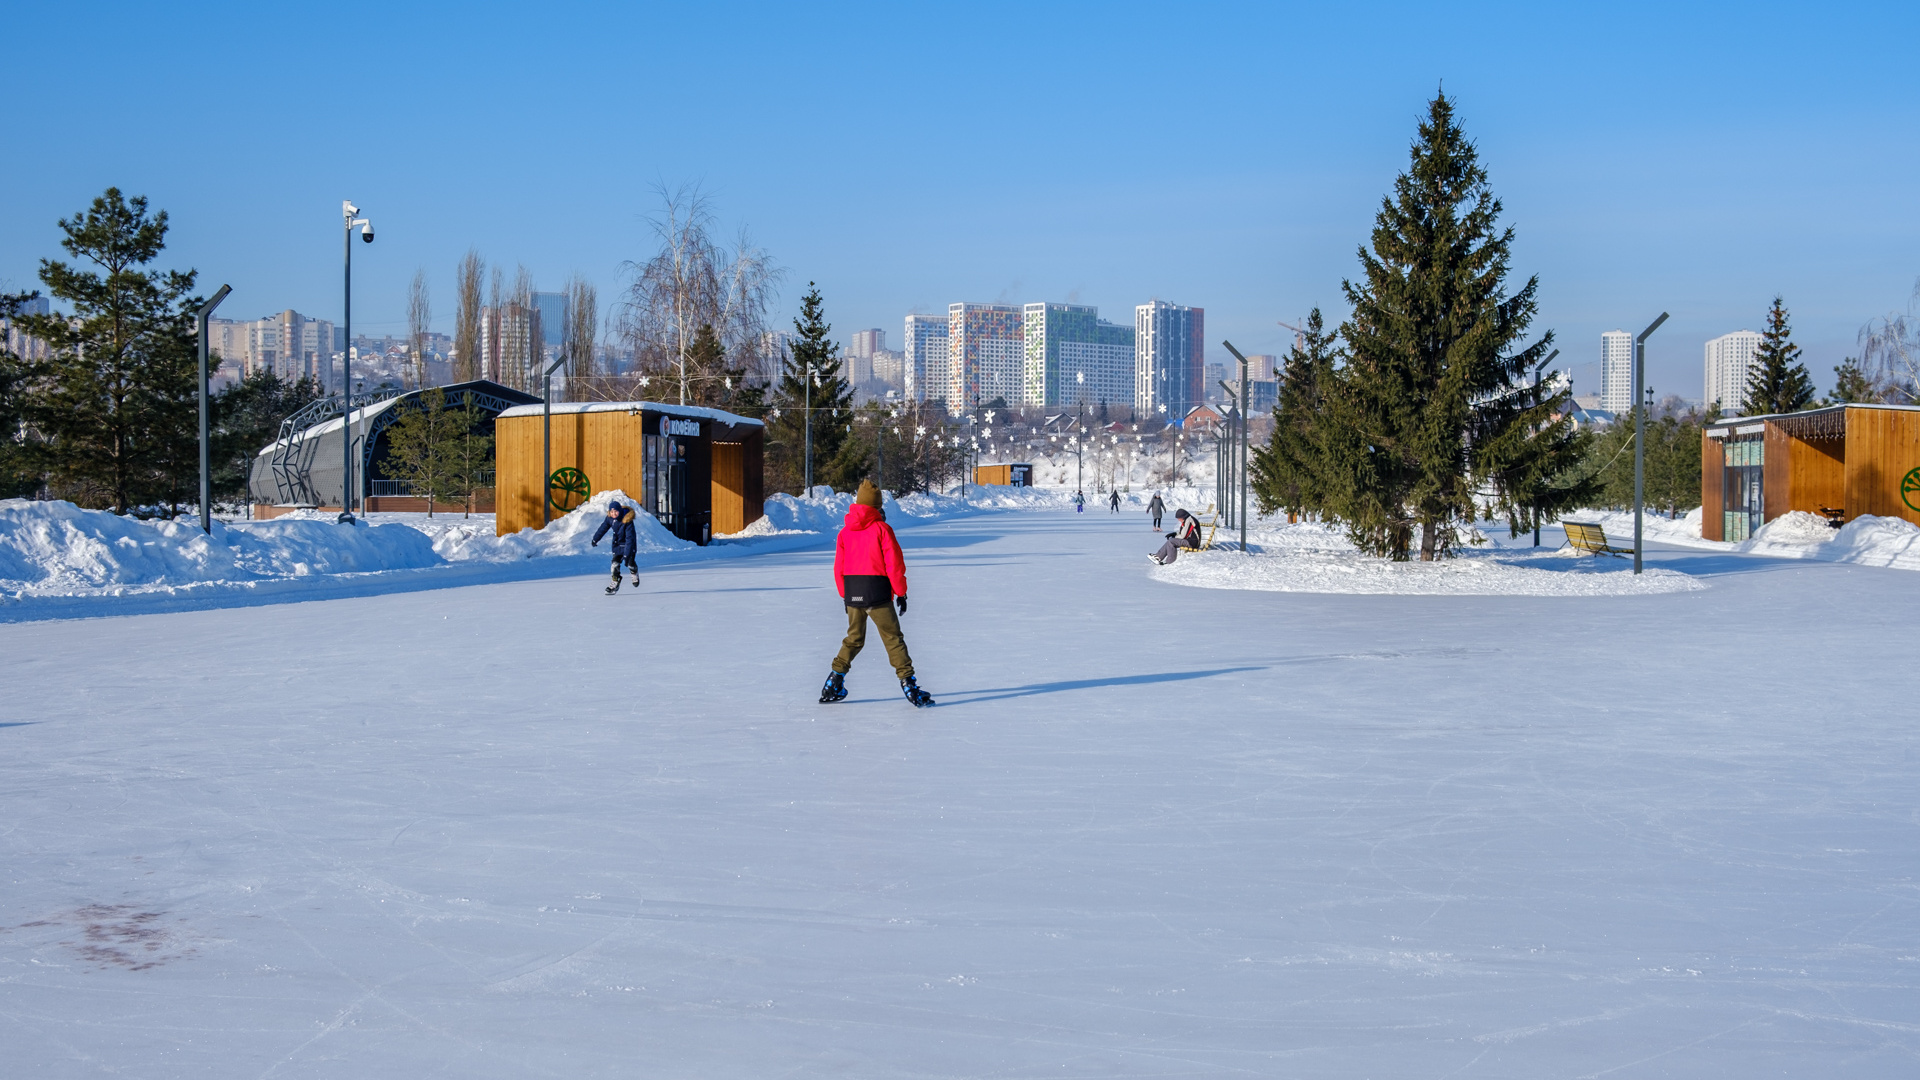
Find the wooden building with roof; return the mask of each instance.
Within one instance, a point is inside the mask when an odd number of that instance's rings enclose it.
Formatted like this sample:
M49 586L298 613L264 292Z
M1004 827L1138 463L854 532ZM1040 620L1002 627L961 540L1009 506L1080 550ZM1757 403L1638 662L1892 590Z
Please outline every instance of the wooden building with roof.
M1897 517L1920 526L1920 407L1871 404L1846 404L1800 412L1725 419L1704 429L1701 477L1704 539L1744 541L1763 524L1793 510L1826 515L1836 526L1861 515Z
M496 487L495 492L496 531L502 536L525 527L540 528L600 491L621 490L678 537L705 545L714 535L737 532L764 515L764 426L762 421L710 408L637 401L565 403L551 405L550 469L543 477L545 407L533 404L504 411L495 420Z

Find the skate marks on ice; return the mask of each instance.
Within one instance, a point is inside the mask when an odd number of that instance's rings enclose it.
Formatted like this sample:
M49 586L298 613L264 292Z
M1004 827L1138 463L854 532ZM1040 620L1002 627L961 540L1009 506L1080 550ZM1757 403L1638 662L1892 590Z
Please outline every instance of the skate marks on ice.
M9 937L26 938L31 946L55 946L76 957L87 969L102 970L115 967L133 971L146 971L197 954L196 940L179 925L184 919L168 919L165 912L130 903L106 904L94 903L1 929Z

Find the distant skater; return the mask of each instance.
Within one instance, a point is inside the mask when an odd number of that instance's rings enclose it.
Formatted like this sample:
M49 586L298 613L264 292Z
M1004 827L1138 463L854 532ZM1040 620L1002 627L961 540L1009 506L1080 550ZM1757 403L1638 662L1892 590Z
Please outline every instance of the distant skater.
M608 531L612 530L612 582L605 590L610 596L620 589L622 562L632 574L632 584L637 588L640 584L636 560L637 546L634 509L615 501L610 503L607 515L592 538L590 546L595 548Z
M1164 502L1156 491L1148 505L1147 510L1151 517L1152 527L1156 530L1161 529L1162 516L1164 512Z
M1197 550L1201 542L1198 533L1197 520L1184 509L1177 509L1174 514L1178 523L1175 531L1166 534L1167 540L1157 552L1149 555L1150 560L1159 565L1169 565L1176 561L1179 550Z
M1076 513L1080 513L1084 512L1085 498L1084 493L1077 490L1073 498L1073 502L1076 508Z
M898 622L907 609L907 586L902 552L893 530L885 521L879 490L863 479L837 539L833 573L847 613L849 629L820 694L821 704L843 701L848 693L844 681L853 660L863 650L869 619L878 630L907 702L922 708L935 704L933 697L917 685L913 665Z
M1110 493L1109 504L1111 513L1118 513L1120 505L1120 496L1117 489Z

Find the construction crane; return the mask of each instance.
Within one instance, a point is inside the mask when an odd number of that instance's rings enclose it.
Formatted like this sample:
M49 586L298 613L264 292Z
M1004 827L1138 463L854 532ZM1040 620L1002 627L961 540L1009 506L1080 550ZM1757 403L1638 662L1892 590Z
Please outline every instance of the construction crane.
M1295 349L1304 351L1304 329L1300 326L1283 321L1278 321L1278 325L1293 331L1295 336Z

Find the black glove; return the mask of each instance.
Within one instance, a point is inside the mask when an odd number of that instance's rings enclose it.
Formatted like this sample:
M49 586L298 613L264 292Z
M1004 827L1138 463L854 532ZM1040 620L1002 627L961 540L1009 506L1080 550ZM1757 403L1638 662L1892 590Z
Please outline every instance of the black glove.
M896 598L896 603L899 614L904 615L907 609L907 597L903 595Z
M597 541L591 541L590 544L590 548L597 548Z
M1164 534L1167 539L1174 539L1176 534L1172 532L1169 532Z

